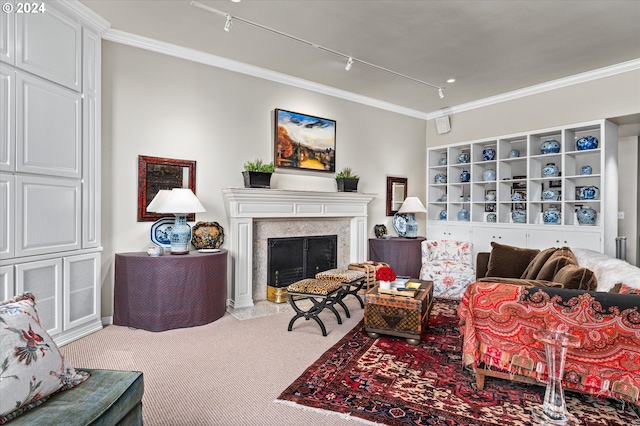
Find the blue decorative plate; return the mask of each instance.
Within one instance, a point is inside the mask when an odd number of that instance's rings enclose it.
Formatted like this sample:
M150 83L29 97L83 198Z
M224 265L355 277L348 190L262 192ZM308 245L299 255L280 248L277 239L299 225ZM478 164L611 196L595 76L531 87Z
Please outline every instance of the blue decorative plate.
M406 234L406 229L407 215L403 213L396 213L394 216L393 220L393 224L394 228L398 234L399 236L404 237Z
M170 217L165 217L167 218L162 218L153 223L150 230L150 238L153 243L161 247L166 248L171 248L170 240L171 232L176 218Z

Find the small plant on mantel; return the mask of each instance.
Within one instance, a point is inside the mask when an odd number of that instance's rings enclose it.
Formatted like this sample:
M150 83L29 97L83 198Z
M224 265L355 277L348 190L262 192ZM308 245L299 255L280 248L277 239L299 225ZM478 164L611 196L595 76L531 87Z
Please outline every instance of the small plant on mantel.
M350 167L345 167L339 172L335 176L339 192L357 192L357 187L359 180L359 176L354 173Z
M254 161L247 161L244 165L243 175L245 188L270 188L270 182L271 176L275 169L273 162L269 163L264 163L262 159L257 159Z

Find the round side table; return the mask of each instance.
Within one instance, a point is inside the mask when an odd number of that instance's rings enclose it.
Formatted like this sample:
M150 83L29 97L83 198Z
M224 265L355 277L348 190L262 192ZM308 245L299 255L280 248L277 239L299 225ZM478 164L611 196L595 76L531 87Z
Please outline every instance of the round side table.
M534 333L534 338L545 344L545 351L547 363L548 373L547 385L543 405L540 413L536 413L536 418L540 425L578 425L579 421L574 416L567 412L562 382L565 363L566 353L569 348L575 348L580 345L580 341L578 337L558 331L546 330L539 330Z

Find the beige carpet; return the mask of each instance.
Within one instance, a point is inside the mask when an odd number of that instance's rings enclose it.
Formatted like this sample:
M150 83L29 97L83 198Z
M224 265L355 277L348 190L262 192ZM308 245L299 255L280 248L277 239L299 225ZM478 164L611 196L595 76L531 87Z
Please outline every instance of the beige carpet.
M228 314L213 323L203 326L159 332L152 332L113 325L60 348L75 367L133 370L144 372L145 390L143 398L144 425L224 425L287 425L310 426L355 425L359 420L285 405L274 400L319 357L357 324L363 318L363 311L356 300L350 296L345 300L352 314L351 319L347 319L339 307L344 323L338 326L335 316L326 309L321 315L329 336L323 337L316 322L299 319L290 333L286 330L293 313L283 313L241 321Z

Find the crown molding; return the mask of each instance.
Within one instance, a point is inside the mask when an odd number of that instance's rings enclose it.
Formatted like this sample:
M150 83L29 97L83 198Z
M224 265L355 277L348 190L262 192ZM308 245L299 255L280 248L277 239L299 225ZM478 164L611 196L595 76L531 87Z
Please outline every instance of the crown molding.
M112 25L106 20L78 0L57 0L57 4L72 12L72 13L94 29L104 34Z
M129 33L118 30L110 29L103 35L103 39L131 46L212 66L299 88L316 92L381 109L421 119L426 119L426 113L400 106L340 89L306 80L219 56Z
M219 56L137 35L114 29L108 29L103 35L103 39L207 65L232 71L299 88L316 92L377 108L424 120L433 120L446 114L455 114L557 89L635 70L640 69L640 58L618 64L547 82L475 101L427 113L371 98L340 89L284 74Z

